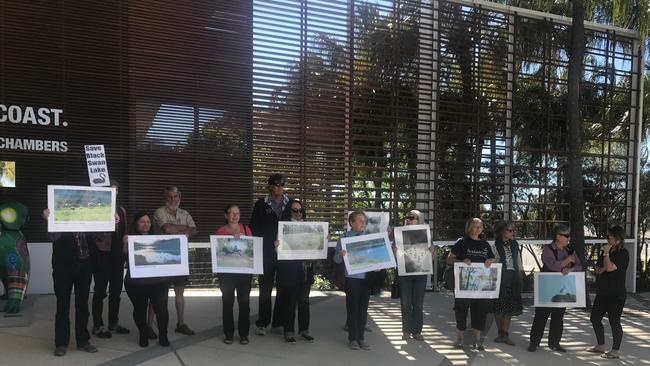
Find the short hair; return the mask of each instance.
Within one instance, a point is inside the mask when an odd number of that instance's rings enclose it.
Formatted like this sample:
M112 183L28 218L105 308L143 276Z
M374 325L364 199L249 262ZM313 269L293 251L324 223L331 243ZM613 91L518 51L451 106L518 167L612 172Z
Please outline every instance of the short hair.
M167 186L164 192L165 194L169 192L179 193L179 194L181 193L177 186Z
M425 223L424 220L423 214L418 210L413 209L415 210L411 210L404 216L407 217L413 215L417 217L418 224L420 225Z
M278 173L271 175L268 179L268 184L269 186L279 184L284 182L284 177L280 174L276 174Z
M356 220L359 216L363 216L367 224L368 219L367 216L363 210L356 210L349 214L348 221L350 224Z
M625 231L621 226L617 225L610 227L607 232L608 234L612 236L619 241L620 244L624 244L625 238Z
M560 234L566 234L570 233L570 229L567 225L560 223L557 224L555 224L552 230L553 240L555 240L556 236Z
M494 231L495 237L496 239L500 239L503 237L503 233L509 228L513 227L514 226L512 222L503 220L498 222L494 225Z
M483 225L483 221L479 218L475 217L468 220L465 225L465 230L464 232L466 236L469 236L470 235L470 231L473 225L478 224L479 224Z
M231 204L233 203L225 205L224 214L228 214L229 210L234 207L240 208L239 207L237 204Z

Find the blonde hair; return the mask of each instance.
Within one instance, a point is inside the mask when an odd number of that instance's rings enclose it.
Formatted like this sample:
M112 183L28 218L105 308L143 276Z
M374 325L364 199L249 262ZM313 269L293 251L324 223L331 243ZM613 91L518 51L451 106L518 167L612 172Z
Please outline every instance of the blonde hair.
M476 218L476 217L468 220L465 225L465 234L468 238L470 236L470 232L472 228L475 224L480 224L484 227L483 222L480 218Z

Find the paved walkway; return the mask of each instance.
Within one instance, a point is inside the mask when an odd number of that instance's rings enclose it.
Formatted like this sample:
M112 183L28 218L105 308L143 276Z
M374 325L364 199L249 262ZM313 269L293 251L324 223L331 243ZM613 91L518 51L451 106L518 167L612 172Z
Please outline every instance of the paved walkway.
M198 332L191 337L170 333L171 347L163 348L155 344L144 349L137 346L137 333L131 318L131 305L124 294L120 314L121 323L133 331L128 335L115 335L110 339L91 339L100 348L97 354L87 354L71 348L65 357L59 358L52 355L53 348L54 296L41 296L36 300L34 319L29 327L0 328L0 364L16 366L23 365L147 365L155 366L180 365L295 365L455 365L547 365L554 362L573 365L610 364L637 365L650 365L650 296L634 296L628 300L623 322L625 333L621 360L609 361L582 351L594 341L588 313L571 309L566 315L563 346L570 351L565 354L554 353L542 346L535 354L526 351L533 309L529 307L522 316L513 321L512 336L517 345L513 347L492 342L496 332L493 326L489 329L484 352L479 353L453 349L454 329L452 298L449 294L427 293L425 300L425 341L402 341L399 302L386 297L372 298L369 311L371 332L365 338L372 347L371 351L352 351L347 348L346 334L342 329L345 318L344 296L338 292L313 292L311 329L316 342L311 344L299 341L294 345L284 343L280 334L270 333L263 337L251 336L249 345L225 345L222 340L220 296L218 291L191 291L186 296L187 323ZM170 296L170 330L175 322L174 299ZM254 291L251 298L253 312L257 309L257 295ZM612 338L607 330L608 343Z

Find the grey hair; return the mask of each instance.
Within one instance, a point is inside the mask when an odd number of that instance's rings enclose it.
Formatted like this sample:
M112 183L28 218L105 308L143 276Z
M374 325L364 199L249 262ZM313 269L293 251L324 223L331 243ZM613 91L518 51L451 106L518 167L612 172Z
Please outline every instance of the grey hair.
M411 210L406 214L405 218L406 217L413 215L417 217L417 224L420 225L425 224L424 217L424 215L418 210Z
M478 224L480 224L484 226L483 223L483 222L480 218L476 218L476 217L468 220L465 225L465 235L469 237L470 235L470 231L473 225Z
M568 234L570 233L570 229L569 226L566 225L561 223L555 224L552 230L553 240L555 240L557 235L562 234Z
M169 192L179 193L179 194L181 193L177 186L167 186L165 189L165 194Z

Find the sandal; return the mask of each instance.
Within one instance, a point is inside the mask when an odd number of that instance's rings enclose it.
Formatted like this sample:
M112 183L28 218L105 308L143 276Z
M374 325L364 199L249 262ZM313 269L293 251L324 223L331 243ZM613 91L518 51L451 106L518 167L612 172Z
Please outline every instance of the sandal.
M619 357L618 352L614 352L610 351L609 352L605 352L601 354L601 357L607 359L618 359Z
M606 352L606 350L601 348L598 347L600 346L593 346L586 349L585 350L586 352L593 353L602 354Z

